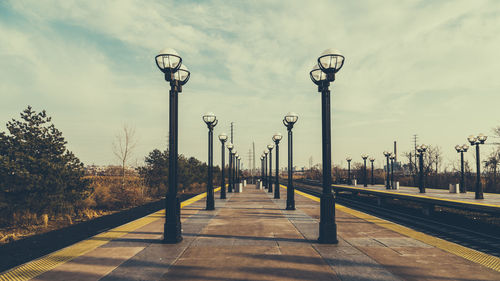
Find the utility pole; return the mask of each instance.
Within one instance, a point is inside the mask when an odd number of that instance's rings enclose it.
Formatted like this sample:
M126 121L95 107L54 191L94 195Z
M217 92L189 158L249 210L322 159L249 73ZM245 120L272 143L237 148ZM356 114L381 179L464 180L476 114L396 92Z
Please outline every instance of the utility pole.
M255 144L256 143L252 142L252 147L253 151L252 162L253 165L251 166L252 168L252 174L253 176L256 171L255 158Z
M414 149L414 153L413 154L415 158L414 159L414 163L417 163L417 155L416 150L418 138L418 136L419 135L415 134L413 136Z
M234 122L231 122L231 142L234 146L233 132L233 126Z

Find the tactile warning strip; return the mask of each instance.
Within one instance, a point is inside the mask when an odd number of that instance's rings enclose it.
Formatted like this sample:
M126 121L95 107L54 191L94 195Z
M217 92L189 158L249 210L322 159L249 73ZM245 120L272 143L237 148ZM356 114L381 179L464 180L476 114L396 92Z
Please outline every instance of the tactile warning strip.
M22 281L31 279L64 263L93 250L113 240L123 236L137 229L164 217L165 210L161 210L146 216L138 219L126 224L117 227L106 232L104 232L82 241L30 262L24 264L0 274L0 281ZM189 205L207 196L203 193L181 202L181 208ZM214 192L218 191L221 188L215 188Z
M336 204L336 209L343 212L348 213L362 219L376 224L383 227L417 240L445 251L456 255L494 270L500 272L500 258L472 249L432 236L411 229L367 214L346 207L342 205ZM320 202L320 198L297 190L294 192L317 202ZM287 186L280 185L284 188Z

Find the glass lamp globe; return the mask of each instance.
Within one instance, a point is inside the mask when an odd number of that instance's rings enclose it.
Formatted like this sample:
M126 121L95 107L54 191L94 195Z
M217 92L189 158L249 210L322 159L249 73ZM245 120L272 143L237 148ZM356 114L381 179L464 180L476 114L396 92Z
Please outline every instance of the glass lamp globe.
M174 79L178 81L183 85L187 83L190 77L190 72L187 67L183 64L182 64L178 70L174 73Z
M273 135L272 140L276 142L276 141L280 141L282 139L282 135L279 133L277 133Z
M470 147L466 144L463 144L462 147L461 147L464 152L468 152L467 151L469 148Z
M209 125L214 123L216 119L216 117L214 113L210 112L209 112L205 114L202 118L205 123Z
M375 161L375 158L374 157L370 157L369 159L371 162Z
M467 139L471 145L474 145L476 143L477 139L475 136L471 135L467 138Z
M347 157L346 159L349 163L352 159L351 157Z
M297 114L293 112L291 112L287 113L287 114L284 119L285 119L286 123L291 124L292 124L296 123L298 119L298 115Z
M174 49L170 48L166 48L159 52L159 54L155 57L155 61L159 69L164 73L174 73L181 67L182 63L182 59L179 55Z
M327 81L327 77L326 73L321 70L317 64L315 64L310 72L310 77L312 81L316 84L318 84L324 81Z
M487 136L481 133L481 134L478 135L477 139L482 143L483 143L487 140Z
M222 133L218 136L219 138L219 140L225 142L228 138L227 134L223 133Z
M462 146L458 145L456 145L455 148L457 152L461 152L462 148Z
M232 150L234 147L234 145L230 142L225 146L230 150Z
M267 148L270 150L272 150L274 147L274 145L270 144L266 146L268 147Z
M318 59L318 65L321 70L326 73L335 73L339 71L342 67L344 63L344 56L338 50L331 48L322 52L319 58Z
M367 154L363 154L361 155L362 159L366 160L368 157L368 155Z

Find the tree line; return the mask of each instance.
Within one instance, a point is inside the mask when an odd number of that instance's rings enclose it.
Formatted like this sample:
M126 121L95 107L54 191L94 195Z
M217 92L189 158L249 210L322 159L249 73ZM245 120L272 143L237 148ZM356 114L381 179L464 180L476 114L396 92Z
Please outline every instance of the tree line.
M85 217L90 218L96 215L96 211L110 211L131 207L164 197L168 188L168 151L155 149L145 157L145 165L136 169L132 174L125 174L125 160L121 161L121 169L110 168L109 173L115 176L105 176L85 175L84 164L67 147L67 143L61 131L57 129L44 109L38 113L30 105L20 113L20 118L6 122L7 132L0 132L0 227L7 227L19 224L35 224L61 217ZM179 192L196 193L204 191L207 177L207 165L193 157L179 155ZM220 170L217 166L214 171L217 175ZM120 153L129 153L119 148ZM128 138L129 144L134 142Z

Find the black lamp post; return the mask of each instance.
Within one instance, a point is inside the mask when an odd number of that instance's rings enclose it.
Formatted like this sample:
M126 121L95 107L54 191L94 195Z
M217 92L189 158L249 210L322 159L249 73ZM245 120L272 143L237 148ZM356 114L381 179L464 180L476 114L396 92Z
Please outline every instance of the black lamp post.
M335 201L332 193L331 182L331 116L330 93L329 86L335 79L335 74L340 70L344 63L344 58L339 51L332 49L328 49L323 52L317 60L317 65L314 66L310 73L310 78L318 87L318 92L321 92L322 116L322 154L323 176L323 191L320 200L320 209L319 237L318 239L319 243L332 244L338 243L337 236L337 230L335 220Z
M347 157L346 159L348 163L348 177L347 184L350 185L352 184L351 179L350 166L350 162L351 164L352 159L351 157Z
M237 162L237 166L236 173L237 183L239 184L241 183L240 172L240 160L242 158L238 155L236 156Z
M460 193L466 193L465 177L464 164L464 152L467 152L469 147L467 144L462 144L464 145L456 145L455 148L458 154L459 153L460 153L461 159L461 168L460 185L459 190L460 188Z
M419 145L416 147L418 155L419 155L419 189L420 193L425 193L424 180L424 161L423 156L427 149L427 145L423 144L421 145Z
M266 146L269 152L269 166L268 183L268 192L271 193L273 192L272 174L272 150L274 147L274 145L270 144Z
M208 155L207 184L206 210L214 210L215 208L214 198L213 181L213 128L217 125L218 121L213 113L210 112L205 114L202 118L206 124L209 130L208 135Z
M234 186L233 185L232 173L233 167L233 155L232 151L234 147L234 145L230 142L225 146L228 148L229 152L229 158L228 177L228 193L232 193L233 191Z
M293 181L293 151L292 130L294 125L298 119L298 114L290 112L283 118L283 124L287 127L288 135L288 174L287 195L286 210L295 210L294 190Z
M268 163L267 159L269 152L266 148L264 151L264 176L265 188L267 189L269 188L268 175Z
M366 154L362 154L361 156L364 162L364 168L363 173L364 181L363 179L364 187L367 187L367 172L366 161L368 157L368 155Z
M169 147L168 192L166 199L166 213L164 229L164 235L163 239L164 243L177 243L182 241L180 214L180 202L177 196L178 181L177 177L178 143L178 93L182 92L182 86L187 83L190 77L190 73L187 68L182 63L182 59L175 50L168 48L162 51L155 57L155 61L158 67L164 74L165 80L170 83L169 102Z
M233 156L234 166L233 173L234 181L233 181L235 185L235 189L238 188L239 188L239 183L237 175L238 171L238 160L239 154L235 151Z
M468 137L468 140L472 146L476 145L476 182L475 195L475 199L484 199L483 193L483 189L481 181L480 162L480 151L479 146L480 144L484 144L487 139L487 136L483 134L479 134L478 136L474 136L472 135Z
M264 187L264 154L262 154L260 160L261 158L261 182Z
M371 185L374 185L374 163L375 159L374 157L370 157L370 159L369 159L371 163Z
M391 189L390 181L389 164L389 158L391 154L390 152L386 151L383 152L383 153L386 158L386 189Z
M394 164L395 154L393 153L391 153L390 157L389 155L390 160L391 170L391 186L394 190L395 189L394 172Z
M225 142L227 141L228 137L225 133L223 133L218 136L221 143L221 186L220 199L226 199L226 195L225 176Z
M276 149L275 154L276 161L275 168L275 182L274 199L279 199L280 197L280 193L279 174L279 143L282 138L282 135L279 133L275 133L277 134L273 135L272 140L274 141Z

